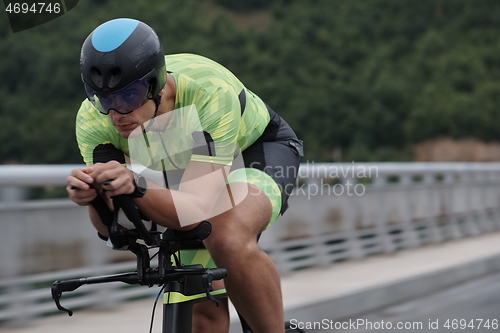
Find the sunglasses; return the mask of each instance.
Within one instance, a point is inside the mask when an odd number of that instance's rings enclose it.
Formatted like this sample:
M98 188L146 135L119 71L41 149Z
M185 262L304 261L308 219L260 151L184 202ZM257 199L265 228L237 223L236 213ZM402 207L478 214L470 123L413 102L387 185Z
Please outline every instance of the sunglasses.
M150 88L149 83L145 80L135 80L135 81L123 88L113 93L101 93L94 90L85 83L85 88L87 96L90 101L99 112L107 116L112 109L121 114L127 114L132 112L146 103L150 99L149 96Z

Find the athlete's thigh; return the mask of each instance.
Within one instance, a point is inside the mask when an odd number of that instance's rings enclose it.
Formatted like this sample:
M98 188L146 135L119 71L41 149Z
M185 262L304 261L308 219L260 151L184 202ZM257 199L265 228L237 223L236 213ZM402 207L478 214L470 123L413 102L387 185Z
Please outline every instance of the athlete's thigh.
M212 226L212 238L218 238L219 235L224 237L229 236L233 239L238 238L239 241L243 241L256 240L258 235L267 227L271 218L273 209L270 199L261 189L254 185L243 182L232 182L230 187L239 187L241 192L241 187L246 187L246 196L238 203L233 207L223 213L208 219Z

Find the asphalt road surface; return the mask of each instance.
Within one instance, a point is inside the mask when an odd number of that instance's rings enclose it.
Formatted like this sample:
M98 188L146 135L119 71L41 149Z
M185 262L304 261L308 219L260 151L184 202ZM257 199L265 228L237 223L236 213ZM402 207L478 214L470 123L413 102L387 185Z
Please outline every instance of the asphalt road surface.
M326 318L318 324L322 324L315 330L305 330L309 333L349 332L354 333L393 332L417 332L421 333L436 332L479 332L483 333L500 332L500 272L473 280L427 295L409 301L352 318L333 322ZM313 325L304 321L303 325Z

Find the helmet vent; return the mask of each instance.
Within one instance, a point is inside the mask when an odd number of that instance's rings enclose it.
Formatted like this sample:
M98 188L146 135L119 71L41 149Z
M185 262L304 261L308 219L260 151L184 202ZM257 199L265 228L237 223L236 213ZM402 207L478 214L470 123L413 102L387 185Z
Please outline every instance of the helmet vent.
M101 72L98 68L94 67L91 67L90 71L90 75L92 80L97 87L102 88L103 88L103 76Z
M110 89L112 89L120 83L122 75L122 71L117 67L113 67L115 68L111 69L110 74L108 85Z

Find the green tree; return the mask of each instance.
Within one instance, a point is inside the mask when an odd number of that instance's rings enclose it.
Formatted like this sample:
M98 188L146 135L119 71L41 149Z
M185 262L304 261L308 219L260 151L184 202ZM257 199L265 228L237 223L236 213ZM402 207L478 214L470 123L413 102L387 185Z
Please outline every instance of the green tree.
M0 163L11 161L22 163L81 163L74 135L74 119L81 101L85 98L79 72L79 54L84 38L101 23L117 17L131 17L145 21L157 31L167 53L189 52L205 55L228 67L253 91L288 121L305 142L307 160L332 161L332 150L341 148L344 160L410 160L409 147L423 140L441 136L460 138L471 137L487 141L498 140L500 130L498 117L500 84L500 2L493 0L358 0L262 1L186 0L126 2L90 0L81 2L66 15L40 26L13 35L6 20L0 21L0 55L0 76L4 79L0 87L0 123L4 129L0 133ZM241 24L240 19L266 10L271 20L259 27Z

